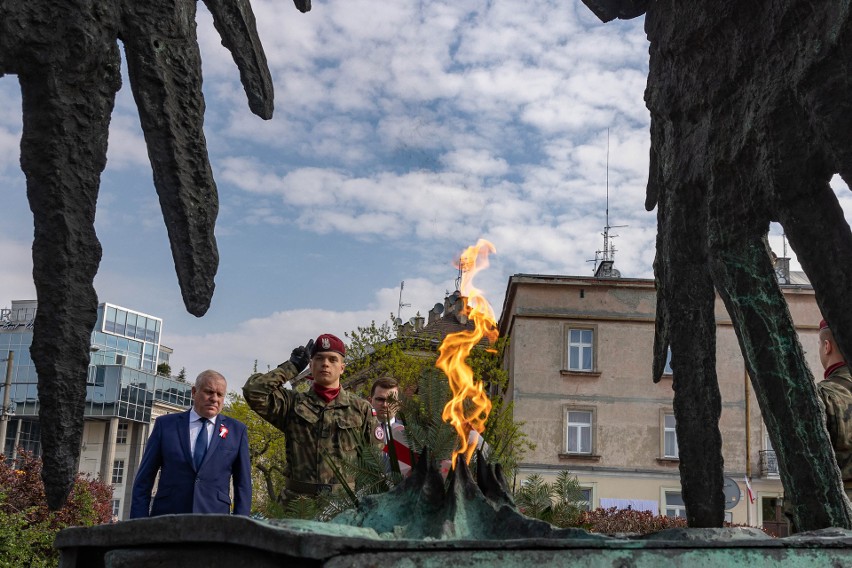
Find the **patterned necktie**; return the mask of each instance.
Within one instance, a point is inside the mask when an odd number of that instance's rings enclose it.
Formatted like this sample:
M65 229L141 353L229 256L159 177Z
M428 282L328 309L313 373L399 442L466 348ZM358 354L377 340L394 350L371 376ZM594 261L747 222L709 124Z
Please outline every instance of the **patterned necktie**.
M203 417L201 419L200 417L201 427L195 442L194 459L195 470L199 469L207 450L208 441L206 425L209 420Z

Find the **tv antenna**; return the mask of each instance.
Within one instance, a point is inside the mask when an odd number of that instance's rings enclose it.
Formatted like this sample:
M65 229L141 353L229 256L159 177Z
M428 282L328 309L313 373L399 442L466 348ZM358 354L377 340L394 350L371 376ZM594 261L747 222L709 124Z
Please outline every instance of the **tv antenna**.
M622 225L612 226L609 222L609 165L610 143L610 130L608 127L607 132L606 168L606 196L605 225L603 233L603 246L602 250L595 251L595 258L592 260L587 260L587 262L594 262L594 268L593 273L597 275L599 265L606 263L610 264L607 270L618 273L612 267L616 250L611 240L620 235L610 234L611 229L627 227L627 225Z
M409 307L412 305L409 303L403 303L402 297L404 286L404 281L401 281L400 286L400 290L398 307L397 320L401 322L401 309L404 307Z
M458 291L460 290L461 284L463 278L463 274L472 268L473 261L465 260L464 256L459 256L458 271L457 277L455 281L455 290Z

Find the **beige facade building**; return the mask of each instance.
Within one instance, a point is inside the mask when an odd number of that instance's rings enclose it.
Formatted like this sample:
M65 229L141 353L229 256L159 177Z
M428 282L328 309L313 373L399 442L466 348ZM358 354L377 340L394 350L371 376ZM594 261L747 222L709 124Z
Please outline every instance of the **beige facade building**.
M671 374L654 384L651 376L656 300L653 280L517 274L510 278L500 321L500 335L511 339L503 362L510 375L509 396L514 402L515 419L526 423L523 429L538 445L521 463L521 478L537 472L550 481L560 470L568 470L579 479L590 508L627 507L671 515L685 516L680 490ZM747 373L731 321L721 300L716 298L717 371L722 400L721 430L730 508L726 512L727 521L765 527L782 534L786 527L780 512L783 493L776 462ZM821 317L810 285L782 285L812 372L823 377L817 351L818 324ZM750 503L745 481L748 476L756 502Z

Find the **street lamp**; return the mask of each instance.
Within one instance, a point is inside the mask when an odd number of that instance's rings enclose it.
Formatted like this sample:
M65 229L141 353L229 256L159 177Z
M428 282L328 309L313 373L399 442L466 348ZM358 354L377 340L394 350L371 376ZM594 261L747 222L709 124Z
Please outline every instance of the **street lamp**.
M9 351L6 360L6 366L5 383L2 408L0 408L0 453L5 454L7 427L12 414L10 404L10 391L12 376L12 371L14 356L14 351Z

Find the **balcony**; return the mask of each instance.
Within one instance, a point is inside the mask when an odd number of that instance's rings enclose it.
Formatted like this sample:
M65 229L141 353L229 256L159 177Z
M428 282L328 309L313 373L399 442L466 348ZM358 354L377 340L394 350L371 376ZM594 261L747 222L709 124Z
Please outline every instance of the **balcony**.
M779 477L779 472L776 454L774 450L765 450L759 452L760 460L760 472L762 477L766 477L775 478Z

